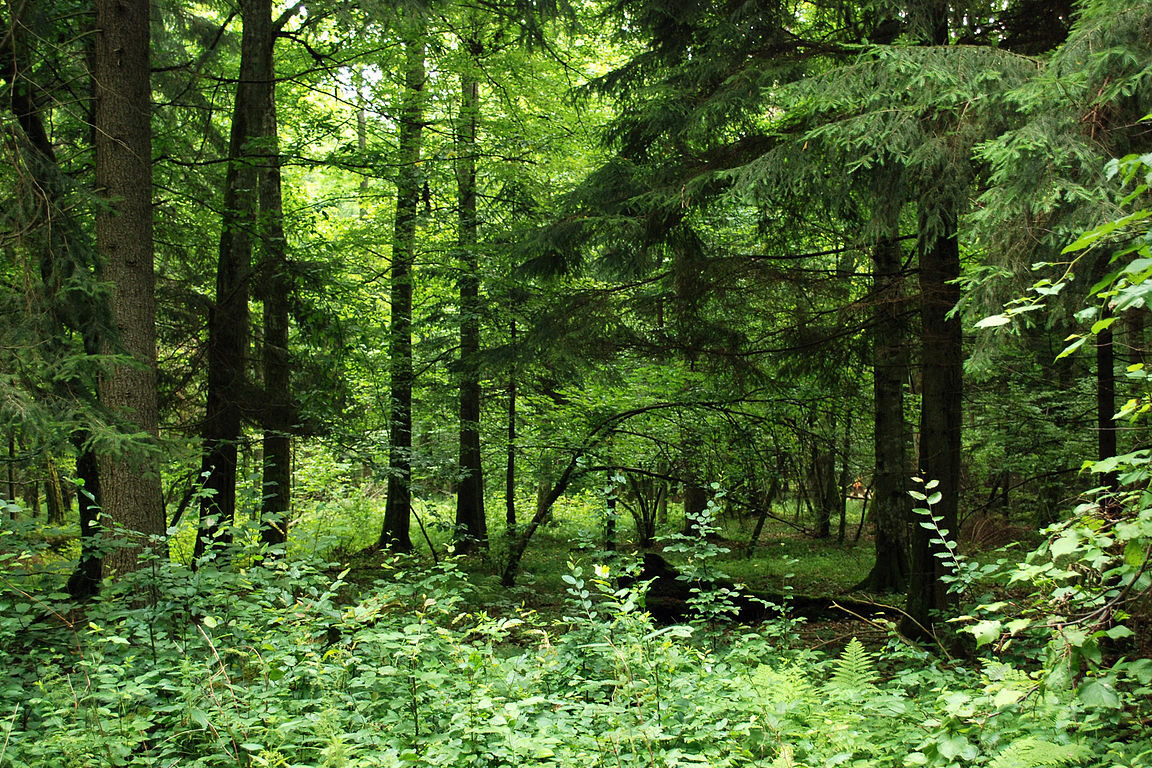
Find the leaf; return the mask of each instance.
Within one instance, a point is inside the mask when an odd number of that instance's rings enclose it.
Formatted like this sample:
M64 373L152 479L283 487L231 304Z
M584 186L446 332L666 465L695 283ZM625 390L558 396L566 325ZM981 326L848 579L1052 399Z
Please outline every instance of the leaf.
M1053 558L1058 558L1062 556L1071 554L1077 550L1080 542L1079 535L1073 528L1060 536L1051 545L1049 551Z
M1109 328L1117 319L1115 316L1101 319L1094 323L1091 328L1091 333L1096 335Z
M953 760L961 755L969 745L968 740L963 735L957 734L951 734L938 742L937 747L940 755L949 760Z
M1114 687L1105 680L1094 678L1083 683L1078 690L1077 694L1081 701L1088 706L1112 709L1117 709L1121 707L1121 700Z
M991 643L1000 637L1002 625L1000 621L996 620L985 620L979 622L968 630L975 636L977 648Z
M978 329L998 327L1006 325L1011 322L1011 317L1006 314L999 314L986 317L976 323L974 327Z
M1071 354L1081 347L1085 342L1087 338L1082 336L1075 341L1058 354L1055 359L1059 360Z

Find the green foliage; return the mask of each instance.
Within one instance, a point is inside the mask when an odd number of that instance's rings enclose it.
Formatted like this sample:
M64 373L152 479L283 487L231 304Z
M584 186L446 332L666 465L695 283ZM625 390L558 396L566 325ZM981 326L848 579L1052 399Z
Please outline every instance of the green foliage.
M857 638L853 638L845 648L841 655L834 664L832 678L828 684L828 688L855 691L871 685L875 682L877 676L873 666L873 654L869 653Z
M496 615L474 609L466 580L453 562L428 570L399 559L382 564L378 579L360 595L326 565L288 558L256 567L202 566L195 574L176 564L160 563L120 589L155 593L155 603L134 607L115 592L92 606L81 621L70 614L32 619L45 605L0 613L0 702L6 715L0 734L0 765L374 766L535 764L557 766L758 765L932 765L1059 765L1108 759L1137 765L1148 736L1111 744L1100 724L1087 722L1071 691L1039 690L1035 677L1004 663L950 667L897 645L871 650L855 639L835 658L773 644L770 631L733 634L703 643L689 627L654 627L631 590L615 588L609 568L573 565L565 578L571 602L564 618L551 622L525 610Z

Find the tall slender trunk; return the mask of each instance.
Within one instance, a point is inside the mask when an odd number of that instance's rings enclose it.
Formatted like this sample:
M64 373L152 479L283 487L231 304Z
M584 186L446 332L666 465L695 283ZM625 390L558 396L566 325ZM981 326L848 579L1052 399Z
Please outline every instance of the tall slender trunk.
M907 529L911 506L907 491L907 434L904 415L904 383L907 379L909 366L906 328L903 316L905 303L902 272L902 250L894 240L886 239L878 243L874 251L873 322L872 341L873 351L874 421L873 439L874 469L872 484L872 514L875 521L875 561L869 574L861 585L874 592L900 591L905 588L908 576Z
M484 506L484 488L480 437L481 397L479 356L480 344L480 321L477 197L476 179L477 127L479 111L479 82L474 70L467 65L461 75L461 101L457 138L456 176L458 193L458 245L461 273L459 283L460 317L459 470L461 475L458 486L455 531L457 550L464 551L487 544L487 529Z
M414 376L412 354L412 310L413 268L421 176L419 165L424 114L425 60L425 24L418 11L413 11L406 49L406 95L400 119L399 142L399 170L390 286L391 320L389 336L391 407L389 431L389 474L385 515L377 547L410 552L411 500L412 395Z
M1096 335L1096 403L1097 449L1098 459L1105 459L1117 456L1118 450L1117 429L1115 420L1116 406L1115 349L1112 325ZM1119 487L1118 472L1107 473L1104 479L1106 485L1115 490ZM1102 256L1097 271L1101 277L1107 270L1108 259ZM1101 312L1100 320L1109 319L1113 315L1105 304Z
M271 33L267 42L268 54L262 61L266 68L262 74L264 121L262 133L267 160L260 174L260 232L263 254L263 287L264 331L262 348L264 389L262 464L261 540L269 546L281 545L286 543L291 506L292 486L291 458L292 400L289 348L289 294L291 285L283 220L282 186L276 108L274 59L271 48L274 42Z
M921 370L922 388L919 467L924 479L937 481L941 499L931 510L940 519L939 527L955 538L958 527L958 503L961 460L962 400L962 331L959 317L946 317L960 299L960 288L951 282L961 275L955 216L947 220L947 230L921 253L920 270L922 329ZM940 534L915 522L911 527L911 563L905 631L911 635L921 635L931 624L934 612L948 612L953 605L942 577L951 573L952 563L938 555L944 548L934 541Z
M118 352L131 357L133 362L114 366L100 381L100 399L128 431L147 435L150 440L158 440L158 406L156 384L156 343L152 228L149 21L149 0L96 0L96 31L93 61L96 188L106 202L96 213L96 242L102 258L103 278L110 287L109 304L116 340L103 346L106 352ZM102 454L100 468L104 524L127 543L108 552L104 564L109 571L124 573L139 569L141 554L151 549L166 529L157 453L152 445L126 454Z
M243 25L240 70L233 113L223 203L222 225L216 281L216 300L208 319L208 389L203 434L202 474L204 485L194 557L199 560L214 543L227 544L236 510L237 454L242 432L247 387L246 356L249 337L249 302L253 238L256 228L258 193L259 138L265 119L264 84L260 81L270 67L265 60L271 56L271 10L269 0L242 0L241 11Z
M517 391L517 371L514 364L509 374L507 419L508 418L505 486L506 536L511 540L516 536L517 517L515 493L516 475ZM516 341L516 323L514 317L510 324L510 344L514 349Z
M82 485L77 494L77 502L80 530L81 552L76 568L70 576L65 589L73 599L84 600L98 593L103 575L103 558L101 550L96 545L96 535L99 531L99 517L102 499L100 476L96 456L84 447L88 436L84 433L78 433L72 436L72 441L77 451L76 476Z

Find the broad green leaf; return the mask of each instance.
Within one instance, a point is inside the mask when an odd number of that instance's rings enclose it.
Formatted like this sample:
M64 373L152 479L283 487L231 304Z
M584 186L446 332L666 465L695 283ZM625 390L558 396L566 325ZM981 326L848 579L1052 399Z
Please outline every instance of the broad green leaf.
M985 620L979 622L968 630L975 636L977 647L980 647L992 643L1000 637L1002 624L997 620Z
M1077 694L1081 701L1088 706L1114 709L1121 708L1121 700L1115 688L1104 679L1095 678L1087 681L1079 687Z
M1096 321L1092 326L1090 332L1095 335L1100 333L1109 328L1116 321L1117 317L1109 317Z

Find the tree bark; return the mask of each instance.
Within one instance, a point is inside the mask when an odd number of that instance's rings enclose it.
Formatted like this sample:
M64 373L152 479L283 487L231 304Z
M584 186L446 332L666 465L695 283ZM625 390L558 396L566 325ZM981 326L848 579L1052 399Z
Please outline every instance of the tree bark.
M262 543L273 547L286 544L292 497L291 438L293 408L289 346L289 299L291 284L283 219L282 184L277 121L273 47L274 39L270 29L266 44L267 50L261 61L265 68L261 76L263 111L262 145L268 156L260 173L260 236L263 254L262 270L263 282L264 333L262 346L264 389L260 531Z
M216 281L216 300L208 320L208 390L204 425L202 474L204 485L194 557L198 560L215 544L227 544L236 511L237 453L242 434L245 392L247 388L246 357L249 334L249 302L253 237L256 227L258 192L259 139L265 120L265 86L260 79L270 70L271 44L271 10L269 0L244 0L241 5L242 31L240 71L233 112L223 204L222 225Z
M390 286L391 320L389 335L391 412L389 422L389 474L384 521L377 546L404 552L413 549L410 535L411 513L412 390L414 377L412 354L412 310L413 268L421 176L419 164L421 154L424 113L425 61L426 37L424 21L417 10L412 13L406 49L406 95L400 116L399 143L399 170Z
M110 287L110 312L117 339L104 345L105 352L126 354L132 361L115 365L99 382L101 400L127 431L146 434L151 441L158 439L154 278L152 237L149 18L149 0L97 0L95 6L96 35L93 59L96 188L107 203L96 212L96 246L102 258L103 276ZM141 554L152 548L165 531L165 518L155 445L122 452L105 452L100 456L101 496L104 525L117 537L126 536L126 545L109 550L104 563L108 572L125 573L139 569Z
M505 477L505 506L506 536L510 541L516 536L517 521L516 500L515 496L516 484L517 380L517 371L514 364L509 374L507 419L508 420ZM514 349L516 341L516 322L513 318L510 325L510 344Z
M937 482L941 499L931 510L940 520L939 526L954 538L958 528L958 503L961 460L962 372L962 331L959 317L946 317L960 299L960 288L951 282L960 276L960 265L955 216L947 219L947 230L921 253L920 272L922 330L921 370L922 388L919 467L924 480ZM944 548L933 542L940 534L919 524L927 519L914 521L911 527L911 558L907 610L904 631L911 636L922 636L931 625L935 611L947 614L953 603L942 577L952 572L952 562L937 556Z
M902 252L897 242L887 239L877 244L874 253L873 361L874 415L873 445L874 461L872 511L875 522L875 560L871 571L860 586L874 592L902 591L906 587L908 575L907 532L911 507L907 489L907 434L904 417L904 384L908 376L908 357L907 336L903 315L905 303L902 272Z
M458 245L461 273L459 284L460 308L459 479L458 483L455 534L457 552L487 545L487 529L484 506L484 489L480 435L481 395L479 356L480 346L480 312L479 285L476 157L477 149L476 136L479 111L479 81L471 66L466 65L461 75L461 102L457 136L456 176L458 193ZM465 40L464 45L476 45Z

